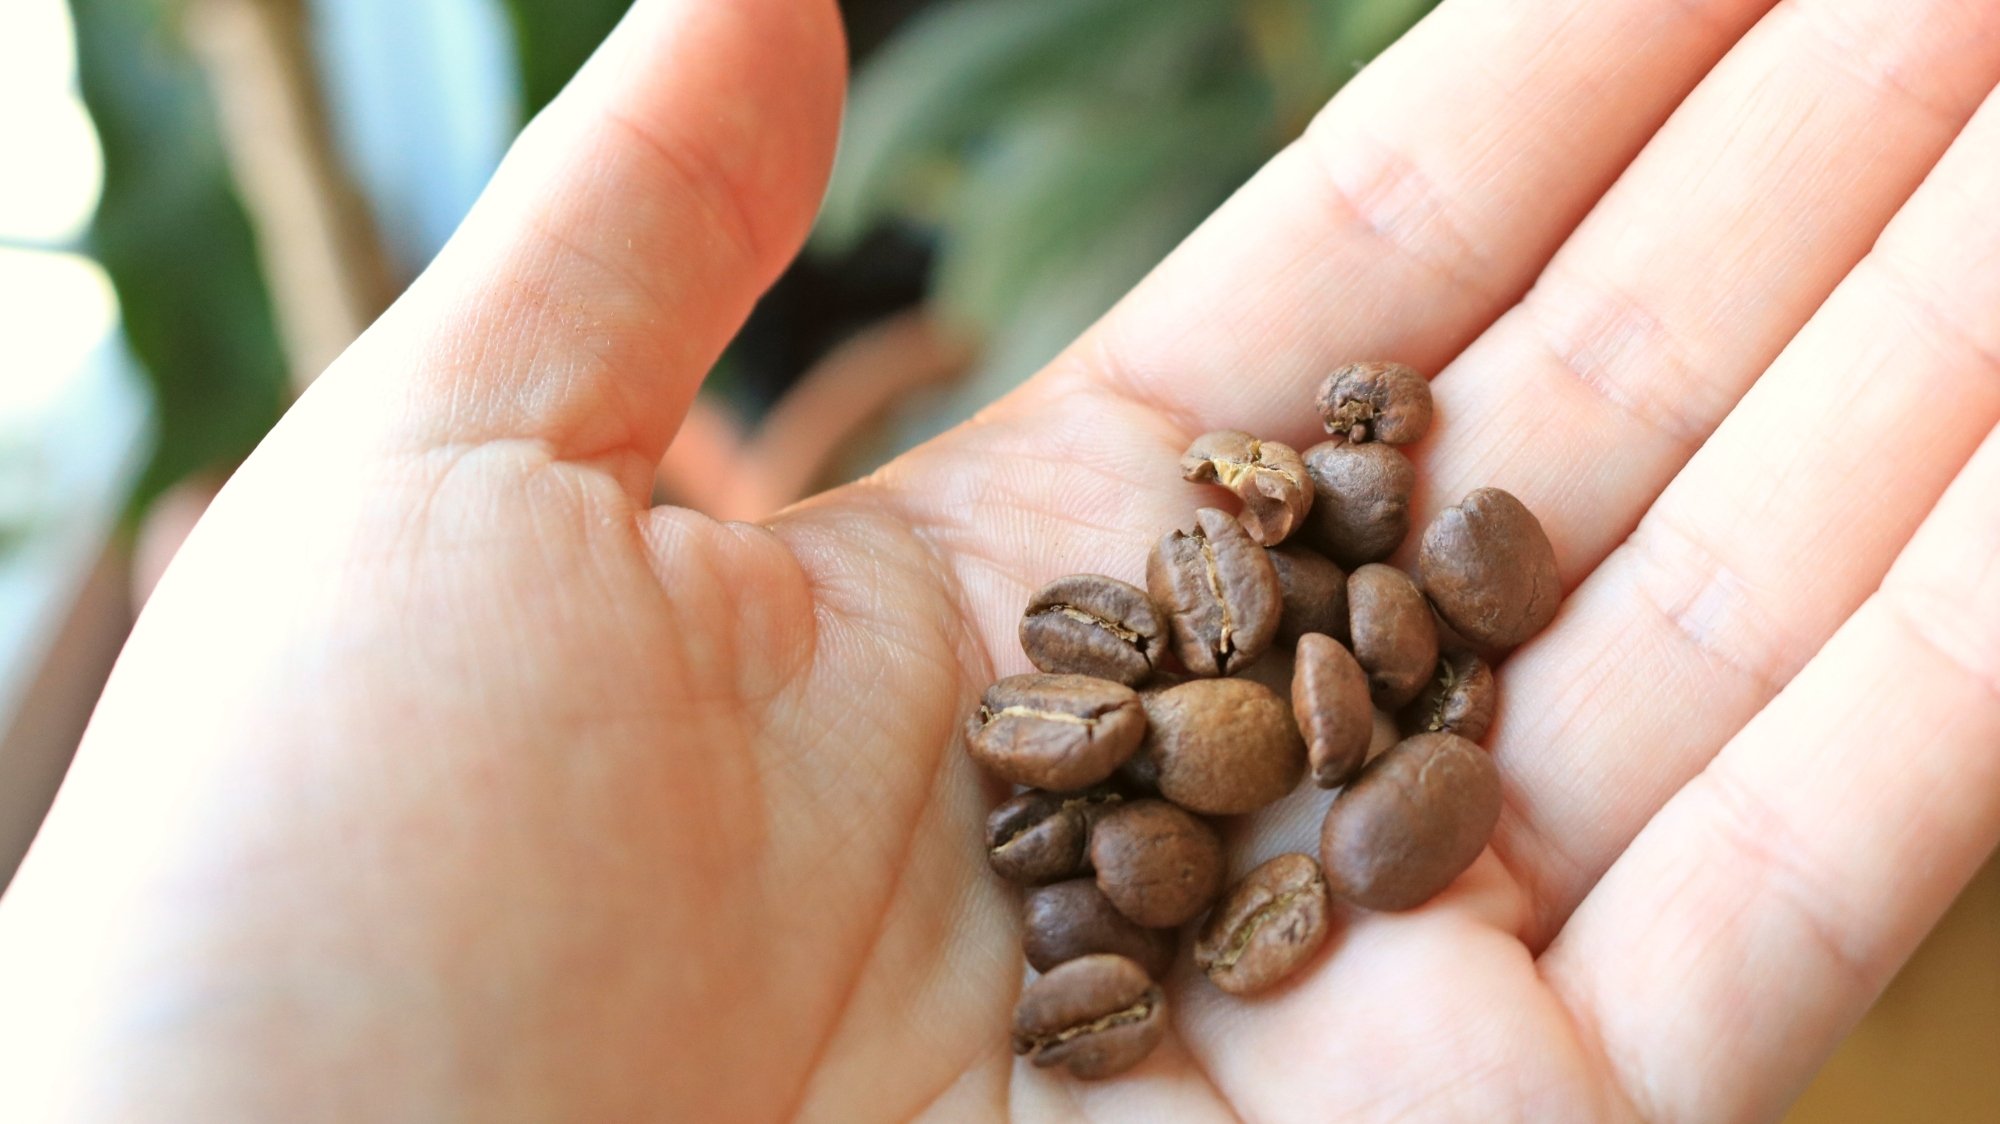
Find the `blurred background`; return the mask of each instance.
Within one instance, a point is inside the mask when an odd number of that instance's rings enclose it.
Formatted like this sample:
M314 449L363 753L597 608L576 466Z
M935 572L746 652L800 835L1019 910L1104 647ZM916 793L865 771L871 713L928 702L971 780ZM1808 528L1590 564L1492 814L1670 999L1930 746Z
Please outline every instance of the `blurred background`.
M423 268L467 210L519 126L558 90L624 11L626 0L0 0L0 887L33 836L136 609L209 497L303 387ZM866 470L968 415L1040 367L1305 124L1348 76L1421 17L1437 0L843 0L856 68L838 166L814 236L719 363L658 475L658 497L727 518L753 518ZM2000 1119L2000 865L1982 875L1794 1112L1796 1121Z

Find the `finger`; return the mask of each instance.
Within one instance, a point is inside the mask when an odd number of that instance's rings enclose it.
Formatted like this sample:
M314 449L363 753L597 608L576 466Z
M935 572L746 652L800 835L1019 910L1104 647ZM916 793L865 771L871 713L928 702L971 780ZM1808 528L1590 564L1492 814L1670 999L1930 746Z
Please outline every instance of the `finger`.
M1393 356L1433 372L1519 296L1551 253L1675 105L1772 0L1481 3L1448 2L1342 89L1302 138L1275 158L1056 366L1057 377L1110 386L1197 431L1223 423L1296 441L1316 431L1302 398L1330 364L1354 357Z
M1430 482L1415 525L1475 487L1497 484L1519 495L1548 525L1567 581L1576 582L1624 538L1653 499L1859 258L1951 141L2000 73L2000 10L1984 0L1921 0L1909 5L1871 0L1810 0L1776 9L1694 93L1561 251L1524 300L1439 377L1439 427L1422 463Z
M1510 799L1495 844L1531 889L1540 917L1527 938L1539 947L1658 808L1790 678L1877 586L1897 551L2000 415L1994 356L2000 353L2000 231L1989 202L2000 194L2000 96L1992 97L1867 256L1664 493L1637 530L1574 594L1555 628L1502 672L1507 706L1493 745L1507 775Z
M823 0L647 0L635 6L570 86L522 134L461 230L413 288L332 370L320 404L384 415L396 437L420 445L529 437L546 443L556 458L609 461L641 496L702 375L804 237L831 161L845 67L835 6Z
M1880 589L1799 676L1643 832L1586 902L1542 961L1547 977L1603 1041L1605 1055L1648 1120L1705 1120L1774 1118L1888 981L2000 839L2000 509L2000 432L1995 432L1947 494Z

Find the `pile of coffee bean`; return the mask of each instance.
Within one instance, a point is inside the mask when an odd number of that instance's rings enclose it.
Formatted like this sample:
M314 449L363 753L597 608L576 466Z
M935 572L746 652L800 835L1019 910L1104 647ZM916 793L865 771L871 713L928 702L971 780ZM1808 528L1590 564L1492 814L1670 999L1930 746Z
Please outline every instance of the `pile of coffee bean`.
M1406 540L1416 471L1400 448L1425 436L1434 411L1427 380L1404 364L1373 362L1344 365L1324 379L1314 402L1331 438L1304 451L1228 429L1197 437L1179 464L1184 478L1234 492L1239 514L1207 507L1159 541L1146 563L1146 590L1096 573L1059 577L1033 595L1020 625L1020 642L1037 671L991 685L967 727L967 751L982 768L1024 790L995 808L985 827L991 869L1025 887L1024 957L1040 976L1025 988L1014 1014L1014 1051L1082 1078L1108 1077L1139 1063L1163 1037L1167 1015L1162 980L1176 958L1179 928L1199 919L1192 960L1218 988L1242 996L1272 988L1310 960L1338 920L1333 903L1382 912L1413 909L1439 894L1483 852L1500 813L1500 776L1479 745L1494 720L1497 697L1490 662L1541 630L1555 614L1561 594L1553 548L1535 516L1508 492L1483 487L1439 515L1421 535L1415 577L1384 563ZM1340 790L1325 813L1318 855L1280 854L1227 889L1224 842L1205 817L1243 816L1291 794L1308 773L1319 787ZM1379 711L1393 716L1403 738L1370 757ZM1289 681L1289 698L1266 683Z

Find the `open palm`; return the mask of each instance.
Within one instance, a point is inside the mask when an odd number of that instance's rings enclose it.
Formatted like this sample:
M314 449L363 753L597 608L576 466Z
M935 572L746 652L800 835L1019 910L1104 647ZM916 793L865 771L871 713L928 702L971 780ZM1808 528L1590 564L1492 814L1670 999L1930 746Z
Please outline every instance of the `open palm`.
M54 814L0 913L0 1108L4 1119L880 1119L1760 1119L1780 1110L2000 839L2000 262L2000 10L1981 0L1447 0L1051 369L979 418L865 480L748 527L648 505L650 474L706 367L805 232L833 145L841 71L835 13L825 0L643 2L564 98L530 128L475 215L427 277L320 382L223 493L146 609ZM1443 897L1407 915L1356 915L1296 982L1250 1002L1177 978L1170 1041L1126 1078L1088 1086L1017 1064L1004 1031L1021 980L1014 895L985 871L976 835L996 792L963 758L958 723L987 681L1023 669L1014 626L1032 588L1076 569L1137 578L1146 546L1202 499L1174 470L1190 435L1222 425L1307 443L1311 386L1334 363L1378 356L1435 371L1440 424L1421 448L1418 524L1475 485L1507 487L1542 515L1571 595L1555 625L1504 665L1496 752L1508 802L1491 850ZM1244 859L1309 846L1324 795L1305 792L1232 832Z

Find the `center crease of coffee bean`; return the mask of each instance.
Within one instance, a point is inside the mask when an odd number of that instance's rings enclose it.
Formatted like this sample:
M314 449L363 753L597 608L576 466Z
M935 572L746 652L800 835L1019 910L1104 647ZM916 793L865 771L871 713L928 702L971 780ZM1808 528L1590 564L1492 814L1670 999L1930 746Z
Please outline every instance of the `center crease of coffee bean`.
M1440 660L1438 673L1442 686L1436 701L1426 722L1427 729L1431 731L1443 731L1445 724L1444 712L1451 700L1451 692L1455 688L1457 679L1449 658Z
M1256 934L1270 918L1319 889L1319 883L1315 882L1305 887L1288 891L1255 910L1232 935L1230 942L1212 962L1214 967L1229 968L1237 962Z
M1068 604L1059 603L1049 607L1045 612L1053 612L1087 624L1093 625L1110 633L1122 640L1144 650L1145 646L1144 639L1139 633L1127 628L1112 620Z
M981 711L981 724L989 724L1001 717L1018 716L1084 725L1095 725L1100 721L1100 717L1075 715L1064 712L1041 710L1024 706L1017 705L1005 707L998 711L982 706Z
M1131 1006L1101 1017L1091 1022L1063 1029L1052 1035L1034 1036L1029 1039L1031 1047L1041 1049L1060 1044L1084 1035L1109 1030L1121 1025L1142 1021L1151 1014L1154 1008L1154 1000L1150 994Z
M1218 608L1220 620L1216 648L1219 665L1226 663L1226 657L1233 652L1233 621L1228 601L1225 597L1212 543L1205 535L1197 534L1196 538L1199 543L1208 585Z

